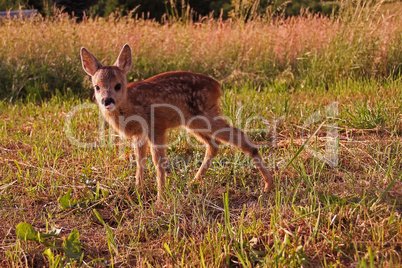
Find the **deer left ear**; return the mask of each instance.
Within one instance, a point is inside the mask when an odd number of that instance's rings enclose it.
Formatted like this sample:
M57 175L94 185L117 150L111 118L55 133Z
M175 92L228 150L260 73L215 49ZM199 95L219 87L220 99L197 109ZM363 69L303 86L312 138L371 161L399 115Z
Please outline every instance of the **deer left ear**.
M114 65L121 69L126 75L131 68L132 64L132 60L131 49L129 45L127 44L125 44L121 51Z
M97 60L88 50L83 47L82 47L80 51L81 60L82 66L84 70L88 75L93 76L99 68L103 67L102 66Z

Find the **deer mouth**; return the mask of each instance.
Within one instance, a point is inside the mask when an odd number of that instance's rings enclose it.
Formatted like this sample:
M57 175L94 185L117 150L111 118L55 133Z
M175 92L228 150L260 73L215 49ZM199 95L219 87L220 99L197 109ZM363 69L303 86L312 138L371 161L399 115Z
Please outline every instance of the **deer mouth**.
M107 105L106 104L105 109L109 110L110 111L114 109L115 108L115 104L111 103L113 104Z

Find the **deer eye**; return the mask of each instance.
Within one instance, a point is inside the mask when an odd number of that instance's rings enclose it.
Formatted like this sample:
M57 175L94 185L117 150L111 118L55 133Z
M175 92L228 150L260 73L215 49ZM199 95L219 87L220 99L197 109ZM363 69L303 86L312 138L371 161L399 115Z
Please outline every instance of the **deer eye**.
M94 86L94 87L96 91L99 91L100 89L101 88L97 85Z
M115 87L115 91L119 91L121 88L121 84L117 84Z

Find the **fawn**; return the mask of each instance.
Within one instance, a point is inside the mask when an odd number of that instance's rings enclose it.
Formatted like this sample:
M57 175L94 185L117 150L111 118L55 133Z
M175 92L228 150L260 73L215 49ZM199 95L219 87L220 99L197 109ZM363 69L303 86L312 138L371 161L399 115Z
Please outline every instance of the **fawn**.
M182 126L206 146L206 153L202 164L193 181L202 179L217 153L220 142L228 143L239 148L251 158L261 173L265 184L264 191L269 191L273 186L272 176L265 166L262 158L256 146L252 143L247 135L240 130L229 125L222 117L218 101L222 93L220 83L205 75L182 71L163 73L142 81L127 83L126 75L132 64L131 48L126 44L122 49L115 63L111 66L103 66L86 48L81 48L80 54L83 69L91 77L94 88L96 101L105 120L126 139L133 139L137 167L135 187L140 188L144 179L143 175L146 159L146 152L149 144L154 164L157 171L157 199L160 200L163 196L165 184L165 169L168 164L166 153L166 131L170 128Z

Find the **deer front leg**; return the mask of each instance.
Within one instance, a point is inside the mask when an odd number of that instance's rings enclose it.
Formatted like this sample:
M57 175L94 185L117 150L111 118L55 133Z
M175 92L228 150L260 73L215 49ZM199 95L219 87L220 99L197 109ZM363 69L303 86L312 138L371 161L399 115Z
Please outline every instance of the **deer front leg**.
M164 195L165 189L165 176L166 171L165 171L168 165L168 160L166 154L166 150L165 135L164 133L157 137L152 141L150 142L151 144L151 152L153 160L157 173L157 202L161 201Z
M133 140L134 152L136 160L137 167L136 170L136 180L135 185L137 189L141 189L143 187L144 175L144 171L146 163L146 153L148 145L148 140L144 138L140 137L135 137Z

